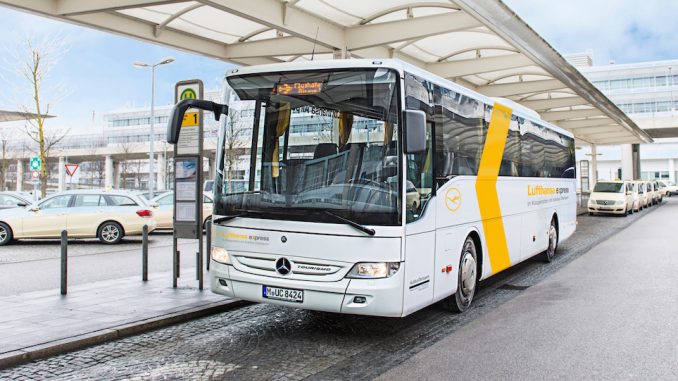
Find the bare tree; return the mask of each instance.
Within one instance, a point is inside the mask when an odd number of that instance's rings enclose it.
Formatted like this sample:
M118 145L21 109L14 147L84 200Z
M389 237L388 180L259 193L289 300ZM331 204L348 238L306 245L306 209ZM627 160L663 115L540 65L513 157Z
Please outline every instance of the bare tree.
M36 114L35 119L28 120L25 126L27 135L38 144L37 152L42 162L40 170L41 191L43 198L46 194L49 175L49 167L47 163L50 150L63 139L67 131L62 134L58 134L54 131L49 132L45 130L46 117L49 113L52 104L42 96L46 94L53 96L57 94L61 95L64 92L46 88L45 83L52 69L66 50L65 39L61 37L51 37L47 39L39 40L35 38L27 37L23 45L18 46L17 51L10 55L16 66L16 71L24 80L24 89L29 89L31 101L19 106L22 111Z
M122 188L126 189L127 185L126 182L128 175L133 173L129 170L133 168L130 162L133 153L136 148L136 144L130 141L126 141L120 145L122 152L121 168L121 172L120 176L122 180Z
M9 155L8 149L10 133L7 129L0 129L0 141L1 161L0 168L1 190L5 191L7 182L7 169L8 153Z

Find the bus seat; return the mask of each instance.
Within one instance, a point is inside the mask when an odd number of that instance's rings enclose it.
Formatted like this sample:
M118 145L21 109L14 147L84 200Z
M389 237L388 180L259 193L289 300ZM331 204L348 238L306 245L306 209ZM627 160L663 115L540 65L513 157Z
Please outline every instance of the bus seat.
M336 155L338 151L338 147L336 144L332 143L320 143L315 147L314 152L314 159L322 158L327 156Z

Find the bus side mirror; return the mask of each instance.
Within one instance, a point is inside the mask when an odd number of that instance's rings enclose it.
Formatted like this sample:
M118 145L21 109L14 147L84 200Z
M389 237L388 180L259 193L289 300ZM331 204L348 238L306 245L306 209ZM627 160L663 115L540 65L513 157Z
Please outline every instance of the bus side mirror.
M228 115L228 106L210 101L194 99L184 99L176 104L173 108L168 122L167 133L167 142L175 145L178 141L182 123L185 113L190 108L194 108L213 112L214 114L215 120L219 121L221 114Z
M403 115L404 125L404 137L405 139L404 150L406 154L414 154L424 152L426 149L426 115L423 111L417 110L405 110Z

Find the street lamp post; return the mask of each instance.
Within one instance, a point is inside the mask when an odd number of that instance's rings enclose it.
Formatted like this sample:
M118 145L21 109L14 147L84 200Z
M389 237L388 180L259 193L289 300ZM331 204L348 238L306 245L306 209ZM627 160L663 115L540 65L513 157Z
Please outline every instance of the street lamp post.
M153 198L155 185L154 182L154 143L155 139L154 130L154 117L155 79L155 68L160 65L169 64L175 61L171 56L157 63L153 64L147 64L142 62L136 61L133 63L133 67L142 68L150 67L152 72L151 101L150 131L149 148L149 178L148 182L149 194L149 199Z

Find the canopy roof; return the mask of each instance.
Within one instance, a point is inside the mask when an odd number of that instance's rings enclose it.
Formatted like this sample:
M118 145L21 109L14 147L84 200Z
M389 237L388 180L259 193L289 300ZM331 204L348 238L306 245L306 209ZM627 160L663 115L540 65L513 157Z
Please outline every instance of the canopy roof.
M20 120L24 120L37 119L39 115L34 113L26 112L14 111L0 110L0 122L7 122ZM41 116L44 118L52 118L55 116L45 114Z
M500 0L435 0L431 1L401 0L208 0L191 1L166 0L0 0L2 4L66 21L133 37L243 65L327 58L399 58L489 96L508 98L540 113L542 118L570 131L581 141L599 144L645 143L653 140Z

